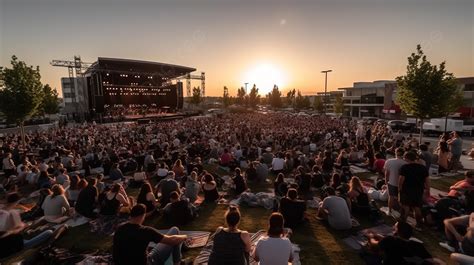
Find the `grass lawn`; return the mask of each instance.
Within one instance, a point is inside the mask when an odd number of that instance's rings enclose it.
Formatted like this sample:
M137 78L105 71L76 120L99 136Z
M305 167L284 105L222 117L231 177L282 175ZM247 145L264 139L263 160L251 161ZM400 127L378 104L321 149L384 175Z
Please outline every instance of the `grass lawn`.
M355 230L342 232L333 230L323 223L315 219L316 211L310 208L307 213L310 221L295 230L291 240L301 247L300 257L303 264L363 264L357 253L349 248L341 240L359 230ZM88 224L70 229L54 244L58 247L64 248L80 253L92 252L96 250L111 251L112 237L104 237L90 233ZM224 225L223 215L228 206L213 204L201 206L198 218L190 224L179 228L183 230L197 230L213 232L219 226ZM266 228L268 217L272 211L261 208L254 208L243 205L241 211L243 218L239 228L253 232ZM449 261L449 253L438 246L442 233L426 229L422 232L415 232L415 236L423 241L432 255L444 261ZM463 176L431 181L432 186L441 190L447 190L451 184ZM146 221L146 224L159 229L165 229L170 227L160 217L155 217ZM9 264L22 259L32 254L36 250L27 250L0 263ZM266 191L272 186L268 183L250 186L253 192ZM366 217L359 217L358 220L361 224L360 230L373 226ZM200 249L195 249L184 252L184 257L194 257L198 255ZM215 172L220 175L229 174L218 168L206 168ZM134 195L138 194L138 189L128 189L129 194ZM392 225L394 220L388 217L384 217L387 224ZM360 177L365 179L371 176L363 173Z

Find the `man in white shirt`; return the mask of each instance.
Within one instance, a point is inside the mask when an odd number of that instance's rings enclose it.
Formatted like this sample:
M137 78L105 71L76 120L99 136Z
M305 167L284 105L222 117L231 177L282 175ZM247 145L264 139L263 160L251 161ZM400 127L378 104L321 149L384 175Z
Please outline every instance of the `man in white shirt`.
M352 228L352 223L351 216L346 200L342 198L335 195L335 190L331 187L327 187L326 191L329 196L324 199L319 208L318 213L318 219L327 219L328 223L333 229L340 230L346 230Z
M388 159L385 163L384 167L385 177L385 182L388 186L389 196L388 203L389 213L395 208L399 208L398 197L399 193L398 188L399 179L400 175L399 172L401 167L407 163L406 161L402 159L404 152L404 148L398 148L395 150L396 154L396 158Z
M283 171L285 165L285 161L283 157L283 154L279 153L278 153L276 157L274 157L271 164L272 166L272 170L275 175Z

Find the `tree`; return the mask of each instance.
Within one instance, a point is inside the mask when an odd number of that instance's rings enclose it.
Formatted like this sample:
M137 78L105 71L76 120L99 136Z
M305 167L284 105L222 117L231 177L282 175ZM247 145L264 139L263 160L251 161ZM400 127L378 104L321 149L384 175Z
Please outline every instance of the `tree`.
M223 102L224 107L229 107L227 106L231 105L231 97L229 95L228 89L225 85L224 87Z
M193 87L192 94L192 96L190 102L191 103L195 105L201 104L202 100L201 90L199 86L197 87Z
M315 96L315 98L313 104L313 108L319 113L323 113L324 111L324 106L321 96Z
M310 105L311 105L308 97L302 96L301 92L298 89L297 96L295 98L295 108L298 109L305 109L310 107Z
M344 110L344 104L343 99L341 94L337 94L336 97L334 105L334 112L337 114L343 114Z
M0 89L0 110L5 116L7 120L7 123L17 123L20 127L20 131L22 138L23 145L26 145L23 124L24 126L24 121L36 114L38 112L43 96L43 86L40 81L41 77L39 71L39 67L28 66L25 62L21 61L20 62L16 56L12 56L11 62L12 68L0 68L0 78L3 82L3 85Z
M44 114L55 114L59 112L59 101L58 94L56 90L51 88L48 84L47 84L43 86L43 99L42 99L39 111L43 113Z
M458 86L452 73L447 72L444 61L439 66L433 65L428 61L422 50L420 45L417 45L417 49L416 53L412 53L408 60L407 71L405 75L396 78L397 84L397 102L403 111L416 117L421 120L420 137L420 142L422 141L423 127L423 120L438 117L443 117L455 111L460 105L460 98L462 98L462 91Z
M274 86L272 90L268 95L268 100L270 105L275 108L280 108L282 105L281 97L281 93L277 85L274 85Z
M253 108L255 108L259 103L260 99L260 95L258 93L258 89L255 84L254 84L248 96L248 105Z
M240 87L237 92L236 104L241 105L245 105L246 103L246 92L244 88L242 87Z
M291 107L292 106L295 104L296 91L297 90L293 89L287 92L286 102L287 100L287 105Z

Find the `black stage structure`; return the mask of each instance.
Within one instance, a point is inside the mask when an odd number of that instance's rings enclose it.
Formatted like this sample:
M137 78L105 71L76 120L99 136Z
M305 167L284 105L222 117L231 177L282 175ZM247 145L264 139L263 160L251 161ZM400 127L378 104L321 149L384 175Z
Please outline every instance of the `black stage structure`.
M98 57L98 61L94 63L85 71L84 76L87 80L88 104L90 113L94 117L109 115L115 110L120 108L125 109L135 108L136 109L146 109L150 108L157 109L164 109L168 112L175 112L183 107L183 83L178 81L180 77L188 75L197 69L190 67L154 62L124 59Z

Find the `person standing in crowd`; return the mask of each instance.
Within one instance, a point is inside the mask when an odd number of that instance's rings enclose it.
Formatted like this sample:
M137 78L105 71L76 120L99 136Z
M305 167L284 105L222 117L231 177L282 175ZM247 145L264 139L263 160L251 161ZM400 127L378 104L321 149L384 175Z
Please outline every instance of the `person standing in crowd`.
M216 232L214 238L214 243L209 258L208 265L247 265L248 261L247 257L251 250L250 234L246 231L243 231L238 228L241 218L240 210L234 206L230 206L225 215L225 219L228 227L219 227Z
M423 200L424 191L430 189L429 175L425 166L416 163L417 156L415 152L410 151L404 154L404 158L407 163L400 168L400 175L398 189L399 187L399 201L402 207L401 216L401 221L406 221L408 214L412 211L414 212L417 223L417 228L420 228L423 222L423 217L421 211Z
M164 264L167 259L171 256L174 264L180 264L181 260L181 249L182 245L187 239L187 235L180 235L178 227L172 227L165 236L152 227L142 225L146 215L146 206L142 204L137 204L132 209L130 213L130 220L117 228L114 235L112 252L114 263L118 265L128 265L130 264L145 265L149 264L154 265L159 265ZM150 252L147 252L147 248L150 242L158 243Z
M12 175L15 175L15 171L16 167L14 162L12 158L12 153L8 152L9 153L6 153L4 158L3 159L2 163L3 169L4 172L6 177L8 178Z
M402 157L404 153L404 148L398 148L395 150L396 156L395 158L389 159L385 162L384 168L385 176L385 182L388 186L389 196L388 203L389 213L392 213L392 210L399 208L398 199L399 194L398 187L399 189L399 184L400 168L407 163Z
M449 171L449 167L450 151L448 147L448 145L445 141L441 141L440 143L439 141L438 152L437 150L438 159L437 164L438 162L438 173L442 173L447 172Z
M259 239L253 251L253 256L255 260L261 265L286 265L293 260L293 256L292 245L291 241L286 237L285 238L284 220L283 216L279 213L272 213L268 221L269 225L268 226L267 235Z
M450 169L457 169L461 166L462 167L460 163L460 158L462 154L462 140L459 135L456 131L452 131L450 135L450 139L446 142L450 147L451 154Z

